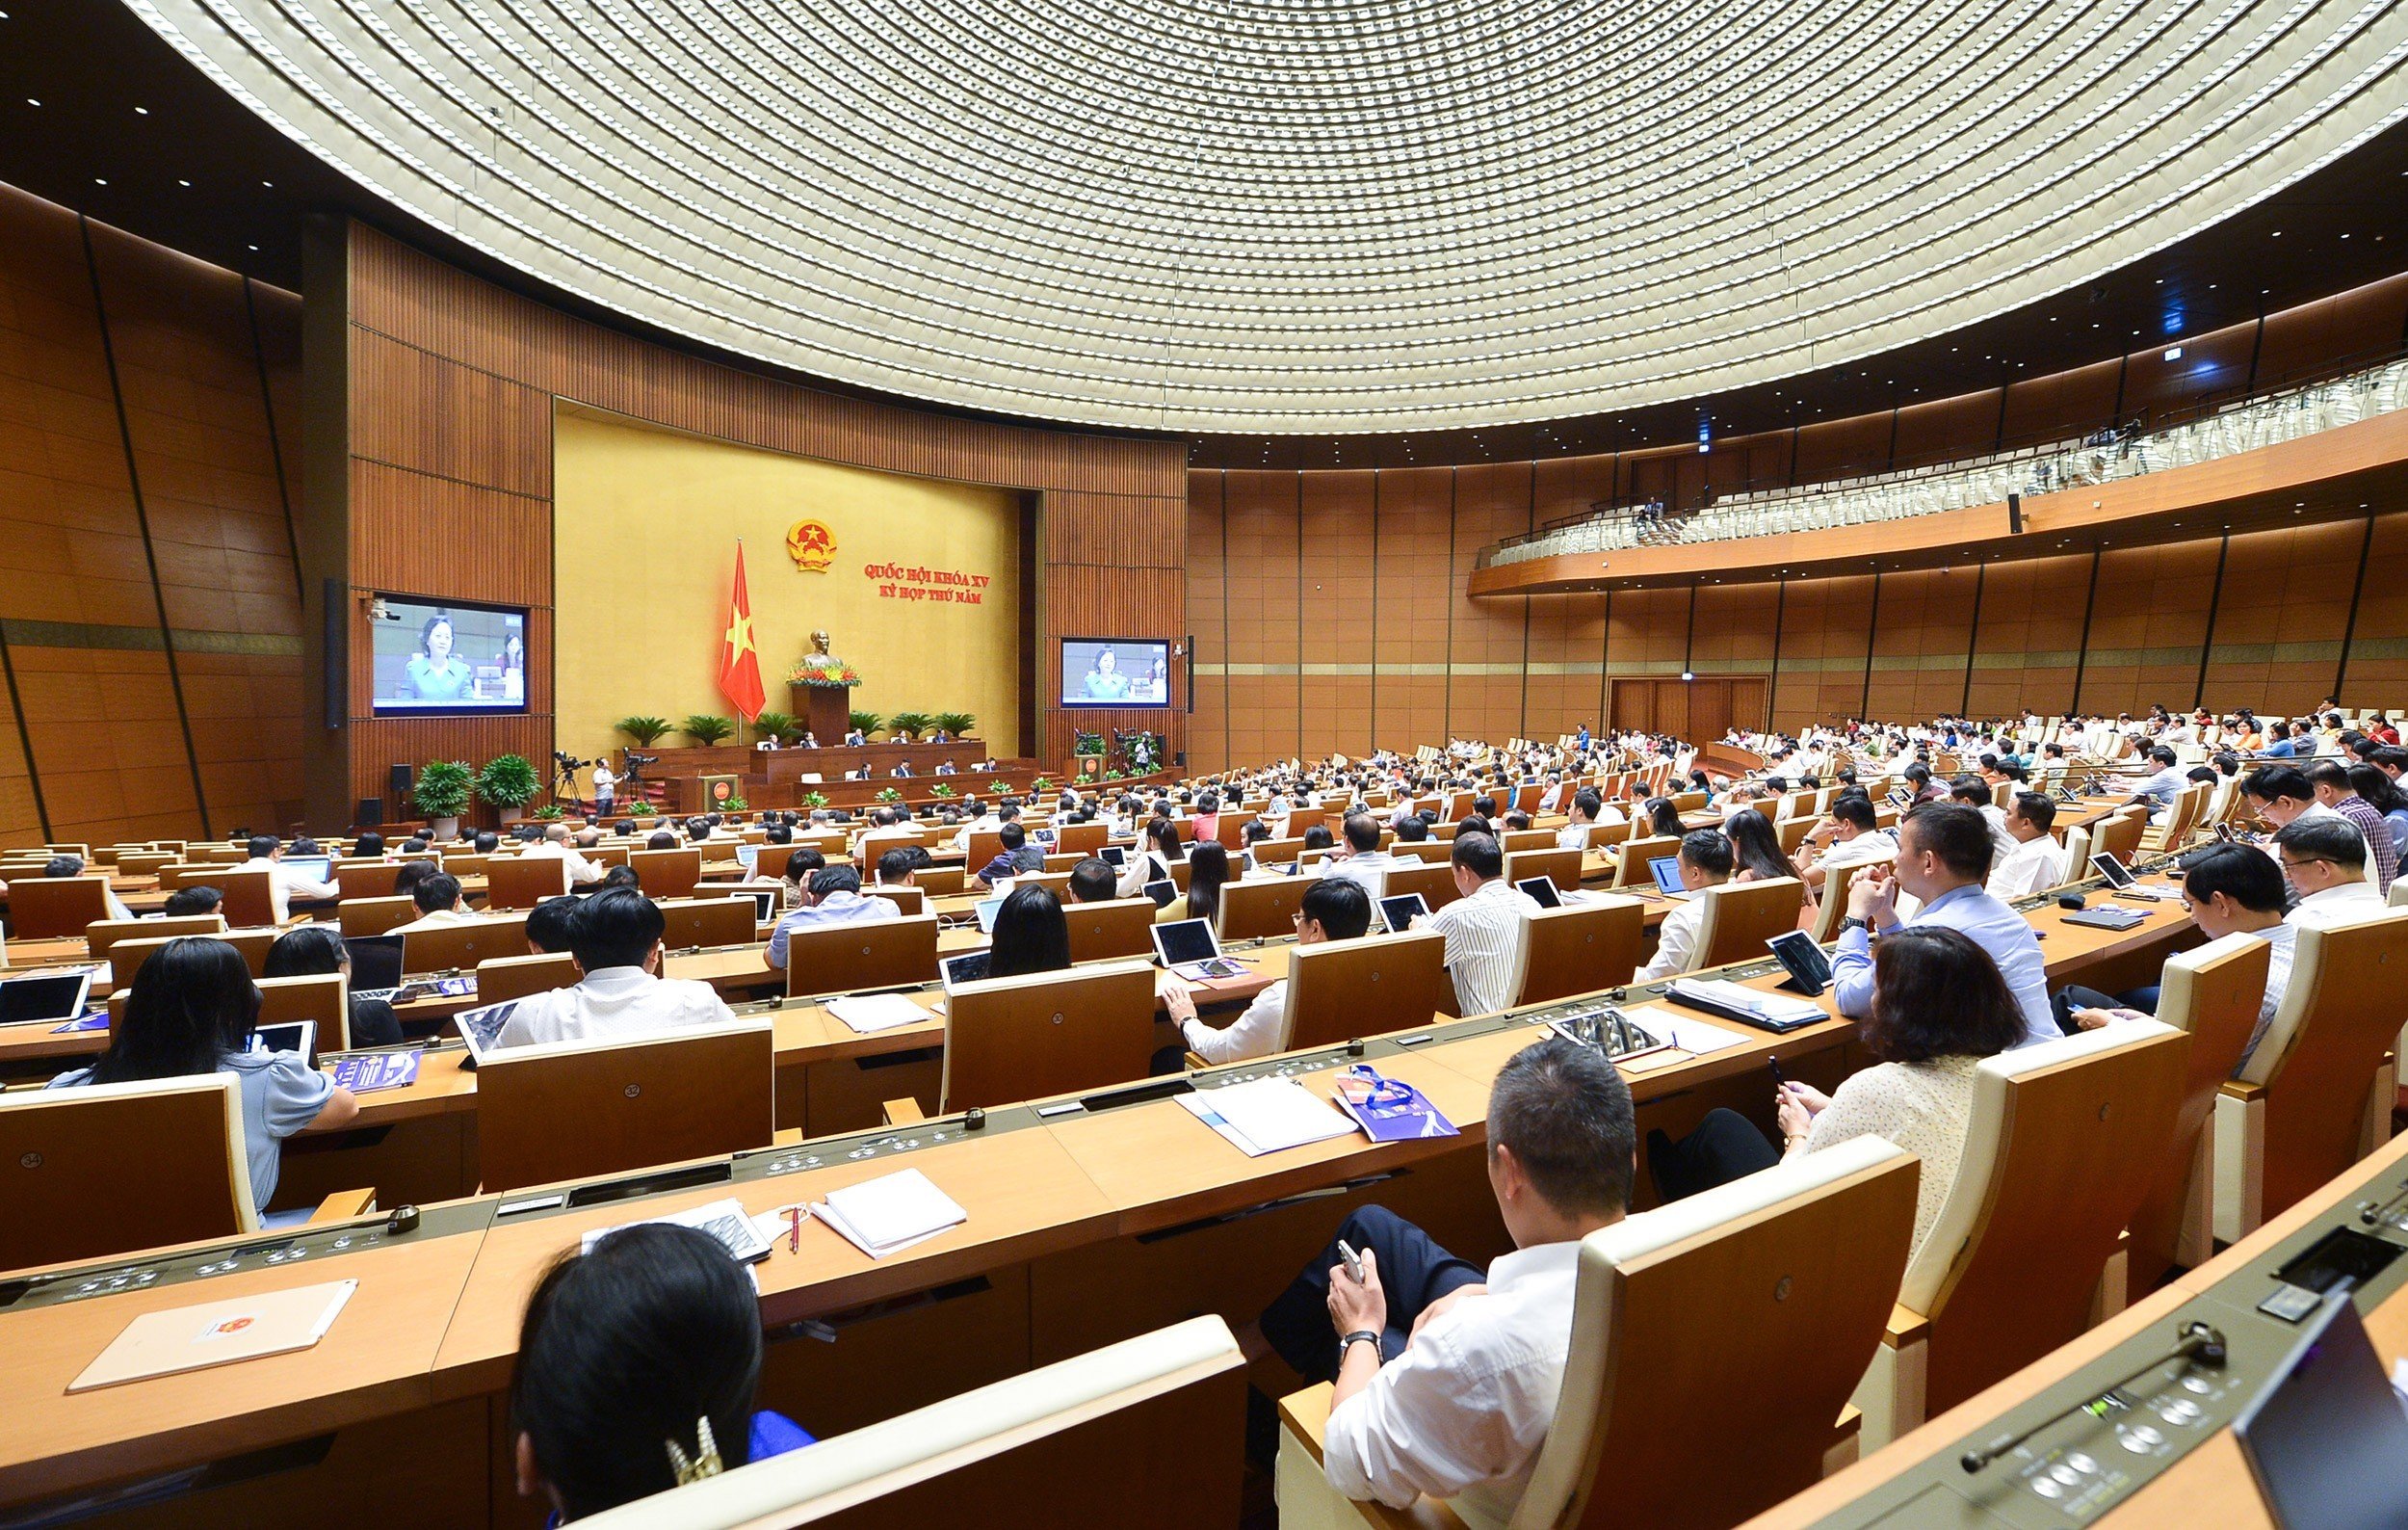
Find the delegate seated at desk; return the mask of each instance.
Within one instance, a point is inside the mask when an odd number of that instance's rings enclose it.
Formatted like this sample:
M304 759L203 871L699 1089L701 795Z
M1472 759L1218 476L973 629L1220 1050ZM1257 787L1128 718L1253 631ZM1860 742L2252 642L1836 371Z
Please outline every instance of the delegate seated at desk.
M786 968L791 938L794 933L836 925L891 921L902 917L900 904L892 898L862 894L859 874L851 865L823 866L811 872L807 883L799 884L796 896L798 906L786 912L775 926L763 956L769 968L779 970Z
M1334 1240L1241 1339L1251 1358L1267 1347L1307 1380L1336 1382L1322 1453L1328 1482L1347 1496L1405 1508L1420 1495L1456 1499L1474 1523L1504 1523L1512 1516L1552 1424L1569 1351L1581 1239L1625 1216L1636 1171L1635 1114L1629 1088L1604 1054L1560 1038L1520 1051L1498 1071L1486 1113L1488 1177L1515 1252L1497 1258L1484 1274L1380 1206L1349 1213L1336 1236L1360 1253L1364 1279L1351 1278Z
M121 1022L112 1030L108 1048L91 1065L54 1077L50 1088L175 1078L227 1071L237 1077L253 1206L267 1207L280 1178L280 1141L306 1128L339 1128L358 1112L353 1095L315 1069L298 1053L255 1050L255 1025L262 998L240 951L227 941L205 937L173 939L145 958L134 977Z
M1163 983L1165 1010L1180 1029L1187 1045L1210 1065L1221 1065L1267 1055L1276 1049L1284 1019L1289 981L1282 977L1262 990L1236 1020L1223 1028L1208 1025L1198 1017L1191 988L1174 976L1166 976ZM1297 947L1309 947L1329 941L1360 938L1368 932L1372 902L1359 884L1345 881L1320 880L1308 885L1295 918ZM1099 859L1086 864L1108 868Z
M659 977L665 918L656 905L640 891L617 886L593 894L576 913L571 926L572 954L582 977L577 985L518 999L496 1040L503 1046L614 1038L733 1020L732 1011L706 982Z

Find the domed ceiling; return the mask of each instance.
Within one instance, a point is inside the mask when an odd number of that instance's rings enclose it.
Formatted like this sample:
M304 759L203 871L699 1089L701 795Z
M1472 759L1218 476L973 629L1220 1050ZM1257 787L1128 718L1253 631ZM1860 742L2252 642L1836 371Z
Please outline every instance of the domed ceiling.
M936 404L1076 424L1216 434L1400 432L1548 420L1688 398L1871 356L2035 302L2211 226L2408 117L2408 5L2301 0L1699 0L1679 7L1614 0L127 0L152 28L265 120L370 192L540 282L707 345L830 381Z

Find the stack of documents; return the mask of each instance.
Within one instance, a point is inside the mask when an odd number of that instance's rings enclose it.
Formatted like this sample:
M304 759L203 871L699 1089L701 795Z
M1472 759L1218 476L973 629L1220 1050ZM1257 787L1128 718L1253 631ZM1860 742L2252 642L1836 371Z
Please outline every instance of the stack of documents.
M1671 998L1737 1017L1751 1017L1769 1026L1784 1027L1828 1019L1827 1012L1813 1001L1725 981L1680 978L1668 986Z
M1629 1017L1668 1040L1677 1048L1694 1055L1702 1055L1749 1042L1749 1037L1679 1013L1662 1005L1630 1007L1626 1012Z
M1181 1104L1247 1155L1256 1156L1352 1134L1356 1123L1292 1078L1274 1077L1218 1088L1200 1090L1177 1096Z
M868 1034L930 1020L933 1016L911 998L902 993L888 992L847 996L830 1000L826 1011L857 1033Z
M831 1192L811 1209L818 1218L872 1258L881 1258L967 1222L967 1212L917 1170L906 1170Z

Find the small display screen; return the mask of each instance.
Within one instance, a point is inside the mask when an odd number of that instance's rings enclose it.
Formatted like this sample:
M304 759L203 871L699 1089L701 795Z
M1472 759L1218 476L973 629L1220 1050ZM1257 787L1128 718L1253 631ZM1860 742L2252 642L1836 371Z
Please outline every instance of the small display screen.
M1425 916L1428 911L1425 898L1420 894L1415 893L1381 898L1379 908L1383 922L1390 933L1400 933L1408 929L1415 918Z
M1544 909L1554 909L1561 907L1562 901L1558 890L1550 878L1534 877L1522 880L1515 884L1516 888L1531 897Z
M91 976L87 970L69 973L20 977L0 982L0 1023L56 1021L76 1017L85 1006Z
M1677 895L1687 890L1681 880L1676 856L1652 858L1649 863L1651 873L1660 891L1667 895Z
M372 701L376 715L527 710L526 610L380 594L371 620Z
M1170 702L1170 645L1167 641L1116 639L1065 639L1062 644L1061 698L1063 707L1138 707L1167 706Z
M1202 919L1191 919L1156 926L1153 932L1159 952L1165 965L1173 966L1208 961L1218 955L1217 943L1210 923Z

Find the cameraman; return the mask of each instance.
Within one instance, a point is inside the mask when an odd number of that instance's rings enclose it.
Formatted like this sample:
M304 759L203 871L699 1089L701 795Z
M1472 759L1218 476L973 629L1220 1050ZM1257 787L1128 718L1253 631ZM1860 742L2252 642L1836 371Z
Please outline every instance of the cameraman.
M611 772L606 757L594 760L592 771L592 783L595 806L593 815L597 821L607 819L612 812L615 801L616 777Z

